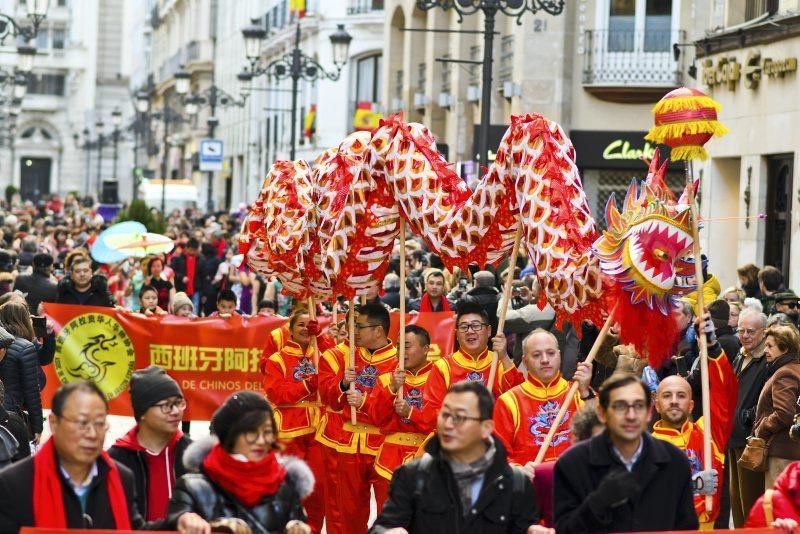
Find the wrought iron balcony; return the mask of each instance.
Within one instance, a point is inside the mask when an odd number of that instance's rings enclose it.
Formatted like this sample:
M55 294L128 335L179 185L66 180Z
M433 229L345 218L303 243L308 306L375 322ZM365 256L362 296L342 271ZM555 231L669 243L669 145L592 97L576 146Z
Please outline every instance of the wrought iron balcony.
M675 61L672 52L672 44L685 41L685 31L638 31L590 30L585 32L584 43L583 84L589 90L589 86L606 87L629 87L656 88L675 87L682 84L682 61Z
M384 8L384 0L349 0L347 10L348 15L363 14L369 13L375 11L382 11Z

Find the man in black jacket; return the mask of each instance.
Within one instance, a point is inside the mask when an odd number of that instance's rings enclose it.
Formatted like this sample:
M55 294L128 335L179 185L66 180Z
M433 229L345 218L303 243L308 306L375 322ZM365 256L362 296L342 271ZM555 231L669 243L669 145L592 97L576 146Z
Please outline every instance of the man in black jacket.
M134 415L137 423L127 434L118 439L108 452L111 457L131 470L135 478L138 510L147 521L163 520L167 514L167 507L176 480L186 473L182 459L184 451L191 441L180 429L182 417L186 406L186 402L178 385L162 368L153 365L133 373L130 383L130 393Z
M62 280L58 285L56 303L66 304L113 307L113 299L108 290L106 278L100 275L93 276L91 260L88 256L81 255L74 258L70 266L70 275Z
M49 422L52 430L52 437L35 456L18 462L0 472L0 532L16 532L27 525L49 528L141 529L145 527L156 529L162 525L146 525L138 511L134 501L135 492L133 476L129 469L113 461L101 450L107 429L107 402L104 395L94 383L86 381L76 381L63 386L54 394ZM181 518L179 529L183 532L208 532L208 525L194 514L186 514L187 518Z
M569 449L556 461L554 483L554 514L557 532L561 533L653 531L658 530L694 530L698 528L698 519L694 509L690 464L686 454L673 445L653 438L647 431L651 395L646 385L634 375L621 373L608 378L600 388L598 415L607 428L600 434Z
M25 275L19 275L14 282L14 289L20 291L25 295L25 299L32 314L38 314L40 302L55 302L57 295L57 284L50 277L53 263L53 259L51 255L46 253L39 253L33 256L33 270L31 274Z
M449 389L438 416L436 437L427 444L425 457L400 467L394 474L389 491L389 497L370 532L374 534L387 534L441 532L488 534L497 533L543 533L552 531L536 524L539 518L534 502L534 491L529 479L522 471L507 464L506 453L500 441L493 437L493 397L480 382L465 381L456 384Z
M728 444L728 452L726 456L726 469L729 473L729 484L731 508L735 528L742 528L754 503L764 491L764 473L751 471L738 466L737 462L744 450L747 438L751 433L759 397L767 378L767 362L764 356L766 315L750 309L743 309L739 316L738 331L742 346L732 366L737 378L739 386L736 410L733 416L733 428Z

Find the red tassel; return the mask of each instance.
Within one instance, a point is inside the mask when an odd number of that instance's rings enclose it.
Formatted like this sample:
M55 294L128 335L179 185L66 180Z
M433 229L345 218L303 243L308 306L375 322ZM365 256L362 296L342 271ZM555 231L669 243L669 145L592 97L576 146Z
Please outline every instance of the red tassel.
M614 314L614 320L620 324L620 344L633 344L639 356L647 358L651 367L657 370L671 357L677 344L680 333L676 322L672 314L665 315L657 309L651 309L643 304L635 305L631 304L630 294L615 283L607 287L605 291L610 292L615 303Z

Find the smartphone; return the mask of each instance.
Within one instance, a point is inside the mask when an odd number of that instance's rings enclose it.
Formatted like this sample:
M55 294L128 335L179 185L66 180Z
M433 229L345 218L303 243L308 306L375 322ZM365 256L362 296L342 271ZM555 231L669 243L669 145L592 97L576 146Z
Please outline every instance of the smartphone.
M38 338L45 337L47 333L46 318L42 316L31 316L32 321L35 335Z

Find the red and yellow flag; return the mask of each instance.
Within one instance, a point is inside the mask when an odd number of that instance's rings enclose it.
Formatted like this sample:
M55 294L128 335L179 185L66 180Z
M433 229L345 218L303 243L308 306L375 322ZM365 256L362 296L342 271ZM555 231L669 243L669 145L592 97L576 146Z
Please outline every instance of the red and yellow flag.
M304 136L310 139L315 132L315 122L317 106L316 104L311 104L309 109L305 116L304 121Z
M369 130L374 130L378 128L380 119L384 116L373 109L374 104L372 102L364 101L358 101L354 115L353 124L354 129L358 131Z
M306 10L306 0L289 0L289 9L291 13L295 13L299 18L303 18L305 14Z

